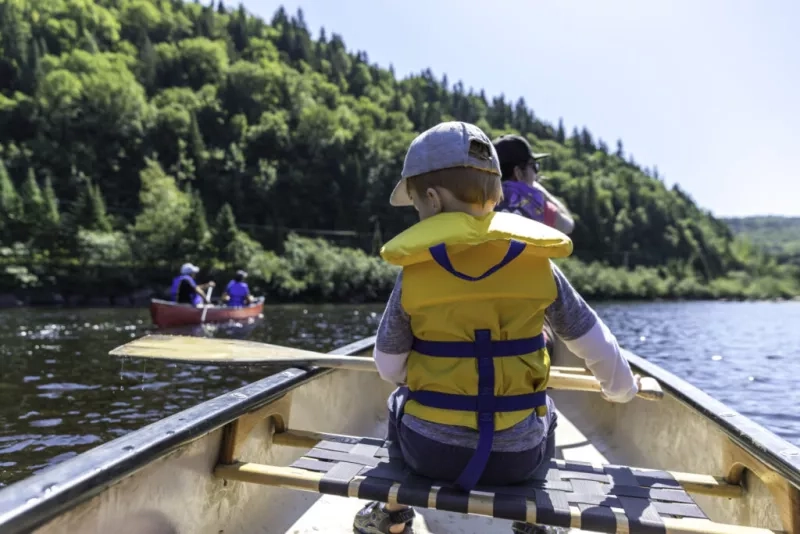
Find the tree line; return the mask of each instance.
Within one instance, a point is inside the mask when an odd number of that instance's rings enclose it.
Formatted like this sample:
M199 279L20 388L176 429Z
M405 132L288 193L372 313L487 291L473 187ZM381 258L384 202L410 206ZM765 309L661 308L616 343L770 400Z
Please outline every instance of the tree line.
M0 0L0 246L6 267L0 285L64 285L92 269L125 270L113 284L133 287L191 260L218 272L246 266L265 287L290 299L302 295L333 299L385 293L394 273L374 256L375 248L416 220L412 210L387 209L387 197L398 178L407 146L418 132L446 119L476 123L491 136L514 132L527 136L536 149L553 154L543 162L548 187L575 213L575 270L596 263L619 274L647 268L663 280L693 278L699 285L732 276L770 276L793 282L797 274L770 263L762 254L737 242L727 225L696 205L678 186L666 187L658 171L638 164L619 139L610 145L583 127L568 131L560 119L555 125L537 116L523 97L514 102L425 71L400 80L392 70L370 62L366 51L349 52L341 35L322 29L314 39L300 10L292 16L280 7L269 22L215 0L201 3L171 0ZM291 233L321 229L354 233L347 249ZM328 268L315 255L337 265Z

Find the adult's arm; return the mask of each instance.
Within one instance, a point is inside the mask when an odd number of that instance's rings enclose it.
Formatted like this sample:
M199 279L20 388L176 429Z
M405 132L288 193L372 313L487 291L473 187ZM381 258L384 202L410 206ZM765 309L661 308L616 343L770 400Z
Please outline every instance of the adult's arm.
M564 343L571 352L585 361L588 368L601 384L603 392L609 400L616 402L627 402L634 398L638 390L638 381L633 374L627 361L621 354L617 339L597 314L571 285L557 266L551 262L551 266L557 289L557 299L546 309L545 316L553 331Z
M204 284L195 284L195 292L201 296L206 303L210 303L206 296L205 290L210 286L214 288L215 284L212 280Z
M574 228L574 221L569 211L566 206L542 186L540 182L535 182L533 186L543 193L547 202L546 208L548 212L545 219L552 219L546 221L558 230L566 234L570 234Z

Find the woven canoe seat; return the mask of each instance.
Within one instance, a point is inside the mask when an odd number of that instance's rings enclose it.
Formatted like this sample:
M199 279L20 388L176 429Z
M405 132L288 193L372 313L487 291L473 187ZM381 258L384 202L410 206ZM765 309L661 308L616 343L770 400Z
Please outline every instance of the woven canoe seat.
M725 498L737 498L739 486L731 486L715 477L614 465L558 460L549 461L541 467L533 478L523 484L503 487L479 486L468 493L448 482L429 479L412 473L391 444L383 439L291 430L286 430L274 436L274 443L305 448L307 452L289 466L274 466L232 459L215 467L215 476L225 479L337 496L403 504L420 508L522 521L542 525L620 534L773 534L767 529L712 522L693 500L687 490Z
M393 500L408 505L464 513L482 513L499 518L534 522L550 526L575 527L600 532L628 531L634 534L661 534L668 531L665 519L707 519L705 514L672 475L664 471L646 470L614 465L592 465L587 463L553 460L544 465L533 479L521 485L502 487L479 486L467 493L446 482L431 480L411 473L400 458L393 456L384 439L343 437L321 441L290 467L320 474L319 493L387 502Z

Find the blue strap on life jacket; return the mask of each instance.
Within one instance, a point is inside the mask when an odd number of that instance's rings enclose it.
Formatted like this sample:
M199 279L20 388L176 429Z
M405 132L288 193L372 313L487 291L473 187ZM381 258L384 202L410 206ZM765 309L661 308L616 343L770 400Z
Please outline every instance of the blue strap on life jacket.
M509 263L523 252L526 247L524 242L511 239L506 254L502 260L478 277L473 277L460 272L453 267L447 254L445 242L429 247L429 252L436 263L455 276L467 281L479 281L491 275Z
M457 485L467 491L472 490L477 484L484 471L491 453L495 429L494 420L495 413L532 409L546 405L546 391L518 395L497 397L494 392L495 380L494 358L520 356L533 353L545 348L545 340L542 334L529 338L510 340L492 340L490 329L474 330L475 340L471 342L450 342L421 340L415 337L411 349L426 356L441 357L475 358L477 362L478 380L478 392L477 396L452 394L430 391L409 391L408 398L428 407L451 410L476 412L478 420L478 442L475 452L456 481ZM429 249L435 261L441 266L456 276L469 281L476 281L484 278L495 272L518 256L526 248L524 243L512 240L504 259L479 277L471 277L455 270L449 260L444 244L437 245Z
M468 491L474 488L484 471L491 453L495 429L494 424L494 414L500 412L509 412L536 408L546 404L546 391L518 395L497 397L494 392L495 378L493 357L520 356L538 351L545 347L544 335L540 335L530 338L515 340L503 340L491 341L491 330L475 330L475 342L466 342L473 346L469 352L464 350L465 342L453 342L451 347L449 342L432 342L415 338L411 349L427 356L476 358L478 375L478 395L474 396L444 393L431 391L409 391L409 399L432 408L477 412L478 420L478 442L475 452L456 481L457 485Z

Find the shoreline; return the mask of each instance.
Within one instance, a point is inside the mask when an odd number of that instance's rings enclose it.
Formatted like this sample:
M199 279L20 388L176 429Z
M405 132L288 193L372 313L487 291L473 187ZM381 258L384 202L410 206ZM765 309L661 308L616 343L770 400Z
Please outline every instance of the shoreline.
M23 300L13 294L5 293L0 294L0 310L15 309L71 309L134 308L147 309L150 304L150 298L160 298L154 292L152 297L132 296L128 295L107 297L99 296L73 295L65 299L60 293L52 292L49 299L39 295L33 299L23 297ZM694 298L682 296L647 298L639 298L628 296L594 296L585 299L591 303L669 303L702 302L739 302L760 303L769 302L773 303L800 302L800 296L765 298L750 298L746 297L736 298L726 297L710 298L706 296ZM279 299L271 300L267 298L264 306L305 305L329 305L384 304L385 300L377 299L356 301L352 300L328 301L301 298L290 300Z

